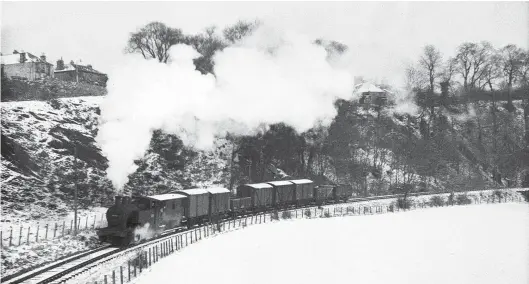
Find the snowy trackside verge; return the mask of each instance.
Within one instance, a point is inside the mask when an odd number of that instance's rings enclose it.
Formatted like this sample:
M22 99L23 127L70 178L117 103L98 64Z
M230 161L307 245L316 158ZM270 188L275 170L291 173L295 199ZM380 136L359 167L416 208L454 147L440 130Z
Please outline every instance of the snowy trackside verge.
M11 275L21 271L37 267L54 261L61 258L83 251L97 247L100 244L94 231L84 231L75 236L68 235L64 237L42 241L38 243L23 244L19 246L15 246L3 247L1 256L2 260L1 271L2 276Z
M360 218L335 218L272 223L247 229L205 240L178 254L162 259L158 263L132 282L136 283L174 283L176 276L179 283L307 283L440 283L529 283L529 247L527 243L529 236L529 204L511 203L436 208L406 212L401 214L388 214L367 216Z

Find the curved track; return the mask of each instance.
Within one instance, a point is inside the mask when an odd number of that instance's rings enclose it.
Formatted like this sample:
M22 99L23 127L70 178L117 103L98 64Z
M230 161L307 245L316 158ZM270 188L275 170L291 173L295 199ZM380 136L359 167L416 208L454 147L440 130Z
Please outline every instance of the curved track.
M96 262L107 261L120 255L133 251L146 247L172 237L179 234L185 234L197 228L192 228L182 231L175 231L171 233L157 237L157 238L125 248L119 248L108 246L103 246L90 251L74 255L46 265L34 270L14 276L10 276L0 279L2 283L10 284L23 283L61 283L69 279L62 278L70 274L79 274L88 269L87 266L94 266ZM366 201L380 200L396 198L402 195L387 195L385 196L377 196L352 198L344 202L338 202L334 204L345 204ZM435 193L425 192L410 194L410 196L418 196L438 194L444 193ZM310 205L295 207L299 209L313 207L319 207L312 204ZM201 230L204 226L197 227ZM261 212L266 214L272 212ZM487 190L478 190L482 192ZM249 213L246 217L251 216ZM238 217L244 218L243 215ZM69 278L76 276L72 275Z

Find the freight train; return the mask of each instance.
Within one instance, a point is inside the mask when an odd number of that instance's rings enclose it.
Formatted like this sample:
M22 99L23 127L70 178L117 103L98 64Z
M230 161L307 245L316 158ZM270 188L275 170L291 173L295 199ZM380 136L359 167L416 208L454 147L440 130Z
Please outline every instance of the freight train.
M209 222L215 222L225 218L283 208L298 207L311 204L318 205L345 200L352 196L352 187L347 185L325 185L315 186L313 181L306 179L297 179L248 184L237 187L236 195L232 196L230 191L225 188L201 188L178 190L165 194L138 197L116 196L114 205L107 210L106 215L108 226L97 230L97 234L101 242L107 242L116 245L127 245L139 239L138 231L147 231L147 235L155 236L164 232L181 228L189 228Z

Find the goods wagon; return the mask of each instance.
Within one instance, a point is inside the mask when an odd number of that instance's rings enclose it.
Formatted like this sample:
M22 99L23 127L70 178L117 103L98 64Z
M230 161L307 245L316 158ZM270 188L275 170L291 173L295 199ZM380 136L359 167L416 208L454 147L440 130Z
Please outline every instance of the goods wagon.
M184 216L186 217L188 226L192 226L195 222L199 222L209 215L209 192L204 189L195 188L197 189L188 189L175 191L174 193L185 195L187 197L187 201L184 207Z
M251 197L251 203L253 208L258 209L262 209L273 206L273 186L265 183L258 183L256 184L248 184L242 185L237 188L237 197Z
M314 200L315 200L317 204L322 204L329 200L333 198L334 186L330 185L319 185L321 186L314 187Z
M233 198L230 200L231 204L230 203L230 208L232 212L241 212L248 211L252 209L252 198L250 197L244 197L240 198Z
M334 195L334 197L335 201L346 200L352 196L352 187L348 185L342 184L335 186Z
M217 216L225 214L230 210L230 191L225 188L208 188L204 189L209 193L209 217Z
M314 195L313 188L313 183L311 180L305 179L302 179L298 180L293 180L289 181L292 182L295 186L295 197L299 205L300 204L304 204L311 201L312 200Z
M273 181L267 183L271 185L274 187L273 204L276 205L284 205L291 204L295 203L296 199L295 190L295 185L292 183L288 181Z

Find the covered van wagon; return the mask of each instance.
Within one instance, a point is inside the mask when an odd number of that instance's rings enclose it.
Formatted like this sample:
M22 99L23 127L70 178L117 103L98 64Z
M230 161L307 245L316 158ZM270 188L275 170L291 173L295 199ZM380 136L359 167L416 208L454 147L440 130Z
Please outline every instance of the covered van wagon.
M203 217L208 216L209 210L209 192L204 189L195 188L197 189L192 189L178 190L172 193L178 193L187 196L187 203L185 207L185 217L189 219L198 219Z
M230 191L225 188L207 188L205 189L209 194L209 216L215 216L224 214L228 212L230 208Z
M271 182L266 182L269 184L273 186L274 188L274 195L273 204L276 205L283 205L295 203L296 199L295 190L295 185L292 183L288 181L273 181Z
M252 197L252 206L257 209L265 208L272 206L273 198L273 188L271 185L264 183L259 183L255 184L248 184L242 185L237 188L237 197Z
M313 183L311 180L305 179L300 179L298 180L293 180L289 181L292 182L295 186L295 190L296 200L300 203L308 202L312 200L314 192L313 191Z

